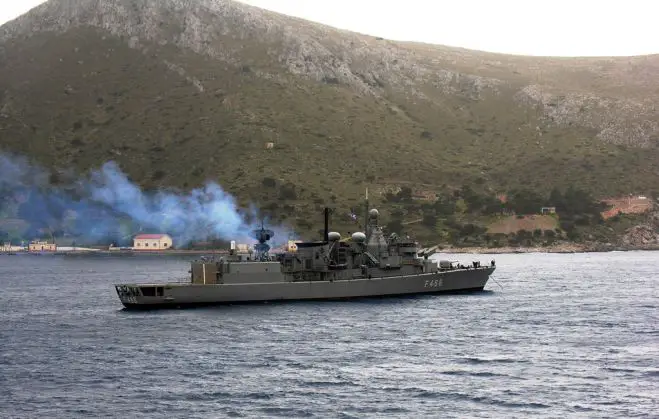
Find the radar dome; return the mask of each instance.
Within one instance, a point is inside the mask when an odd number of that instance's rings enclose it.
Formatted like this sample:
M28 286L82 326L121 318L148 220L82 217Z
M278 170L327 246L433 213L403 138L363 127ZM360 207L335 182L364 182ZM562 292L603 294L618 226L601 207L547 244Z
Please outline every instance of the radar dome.
M329 231L328 236L329 241L337 241L341 239L341 237L340 233L336 232L330 232Z
M369 212L369 214L370 218L375 219L379 217L379 211L376 209L371 209Z
M366 235L362 232L356 232L352 234L352 240L355 242L362 243L366 241Z

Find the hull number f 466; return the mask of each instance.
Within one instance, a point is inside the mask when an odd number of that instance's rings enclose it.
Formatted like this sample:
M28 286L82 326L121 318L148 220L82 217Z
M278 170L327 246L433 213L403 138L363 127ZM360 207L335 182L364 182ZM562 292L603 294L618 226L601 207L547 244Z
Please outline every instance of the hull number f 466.
M425 280L424 287L425 288L434 288L441 287L443 284L443 280L441 279L433 279L431 280Z

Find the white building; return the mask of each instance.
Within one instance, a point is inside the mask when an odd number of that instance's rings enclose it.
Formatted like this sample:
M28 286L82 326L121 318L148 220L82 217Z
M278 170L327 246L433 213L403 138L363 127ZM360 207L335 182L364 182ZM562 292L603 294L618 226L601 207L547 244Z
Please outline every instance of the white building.
M172 248L173 244L172 238L166 234L142 234L135 236L133 247L136 250L164 250Z

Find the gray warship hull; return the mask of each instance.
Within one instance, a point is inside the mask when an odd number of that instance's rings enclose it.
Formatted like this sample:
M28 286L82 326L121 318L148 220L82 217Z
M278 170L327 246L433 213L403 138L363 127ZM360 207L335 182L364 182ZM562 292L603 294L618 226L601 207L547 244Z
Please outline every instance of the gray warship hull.
M495 269L494 261L488 266L483 266L477 261L464 265L445 260L438 263L429 259L428 255L419 258L417 243L409 239L402 240L395 232L387 237L378 223L378 211L374 209L368 212L367 233L354 232L348 240L342 240L339 232L328 232L329 208L325 208L324 241L297 242L295 247L275 258L268 254L270 240L274 233L262 227L254 231L254 238L259 241L254 246L254 252L238 252L232 247L227 258L209 260L205 258L191 262L190 279L188 283L144 284L117 284L115 289L123 305L130 309L141 309L255 302L298 300L326 300L475 291L482 290Z
M181 283L117 285L117 291L123 305L128 309L143 309L168 308L276 301L317 300L329 300L395 296L423 294L458 293L482 291L495 267L478 267L412 275L325 281L270 282L212 284L187 284Z

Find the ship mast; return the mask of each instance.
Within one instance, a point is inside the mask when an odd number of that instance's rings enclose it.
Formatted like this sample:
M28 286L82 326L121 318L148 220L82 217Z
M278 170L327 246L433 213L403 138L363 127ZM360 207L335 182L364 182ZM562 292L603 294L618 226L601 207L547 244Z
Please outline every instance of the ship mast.
M329 218L330 210L327 206L324 209L324 229L323 240L325 243L329 243Z
M367 237L368 237L369 233L369 229L368 225L369 221L369 212L368 193L368 189L366 186L365 197L365 206L364 221L365 219L364 228L364 232Z

